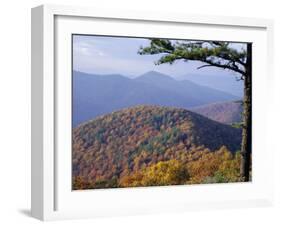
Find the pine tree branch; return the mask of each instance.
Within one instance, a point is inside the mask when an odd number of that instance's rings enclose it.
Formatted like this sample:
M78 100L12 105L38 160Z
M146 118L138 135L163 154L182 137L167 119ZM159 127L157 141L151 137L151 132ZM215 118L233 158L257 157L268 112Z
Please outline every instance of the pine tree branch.
M203 65L196 68L199 69L207 67L213 67L213 65L208 64L204 64L206 65Z
M212 61L208 60L202 60L204 59L198 61L200 61L206 63L208 63L197 68L198 69L200 69L206 67L217 67L225 69L228 69L236 72L245 76L245 72L241 70L237 67L234 67L227 64L222 64L216 63Z
M228 42L214 41L197 41L179 42L173 43L168 40L164 39L152 39L149 47L141 47L138 53L142 55L147 55L164 54L160 58L156 63L157 65L166 63L173 64L176 60L195 61L199 61L207 64L197 67L200 69L206 67L211 67L211 66L234 71L244 76L247 74L245 72L241 67L245 69L248 64L243 62L243 60L247 55L244 51L240 52L230 47Z

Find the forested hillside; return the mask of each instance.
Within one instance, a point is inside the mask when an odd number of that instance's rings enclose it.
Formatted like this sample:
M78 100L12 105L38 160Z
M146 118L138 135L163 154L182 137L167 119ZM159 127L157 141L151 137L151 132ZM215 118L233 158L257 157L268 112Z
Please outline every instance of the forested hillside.
M87 122L73 129L73 189L82 189L116 187L145 186L179 184L197 183L228 182L237 181L239 177L239 152L241 140L241 130L227 125L216 122L200 115L183 109L177 108L153 106L138 106L110 113Z

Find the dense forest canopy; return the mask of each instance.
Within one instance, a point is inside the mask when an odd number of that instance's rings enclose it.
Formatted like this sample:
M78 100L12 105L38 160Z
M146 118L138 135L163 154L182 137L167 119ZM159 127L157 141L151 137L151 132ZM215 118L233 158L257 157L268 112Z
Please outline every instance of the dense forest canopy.
M111 113L81 125L73 130L73 172L74 188L85 187L101 188L106 187L141 186L154 185L195 183L202 183L207 177L211 177L219 170L223 157L220 161L217 156L227 155L227 160L235 160L236 152L240 150L241 130L236 128L213 121L195 113L182 109L154 106L138 106ZM208 169L206 165L209 159L214 159L207 164L214 164ZM196 171L200 171L201 176L197 175ZM153 178L149 179L149 175L153 174ZM138 177L140 181L133 179ZM87 185L82 186L83 182Z

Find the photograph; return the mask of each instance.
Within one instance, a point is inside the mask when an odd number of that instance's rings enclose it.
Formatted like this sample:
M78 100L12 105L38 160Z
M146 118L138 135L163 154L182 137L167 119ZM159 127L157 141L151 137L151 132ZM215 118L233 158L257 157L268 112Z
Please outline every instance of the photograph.
M72 185L73 190L126 188L139 187L180 185L237 183L252 182L252 43L215 40L201 40L164 38L130 37L81 34L72 34Z

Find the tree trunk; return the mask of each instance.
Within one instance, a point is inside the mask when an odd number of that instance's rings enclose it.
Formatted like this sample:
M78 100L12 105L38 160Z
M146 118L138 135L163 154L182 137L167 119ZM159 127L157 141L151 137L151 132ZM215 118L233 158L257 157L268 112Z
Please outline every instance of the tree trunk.
M241 154L241 158L240 173L241 181L245 181L245 182L249 181L250 177L249 173L250 173L251 162L252 140L252 108L251 104L252 104L251 98L252 94L252 44L250 43L251 44L247 44L247 56L246 75L244 81L244 86L243 115L243 122L242 135Z

